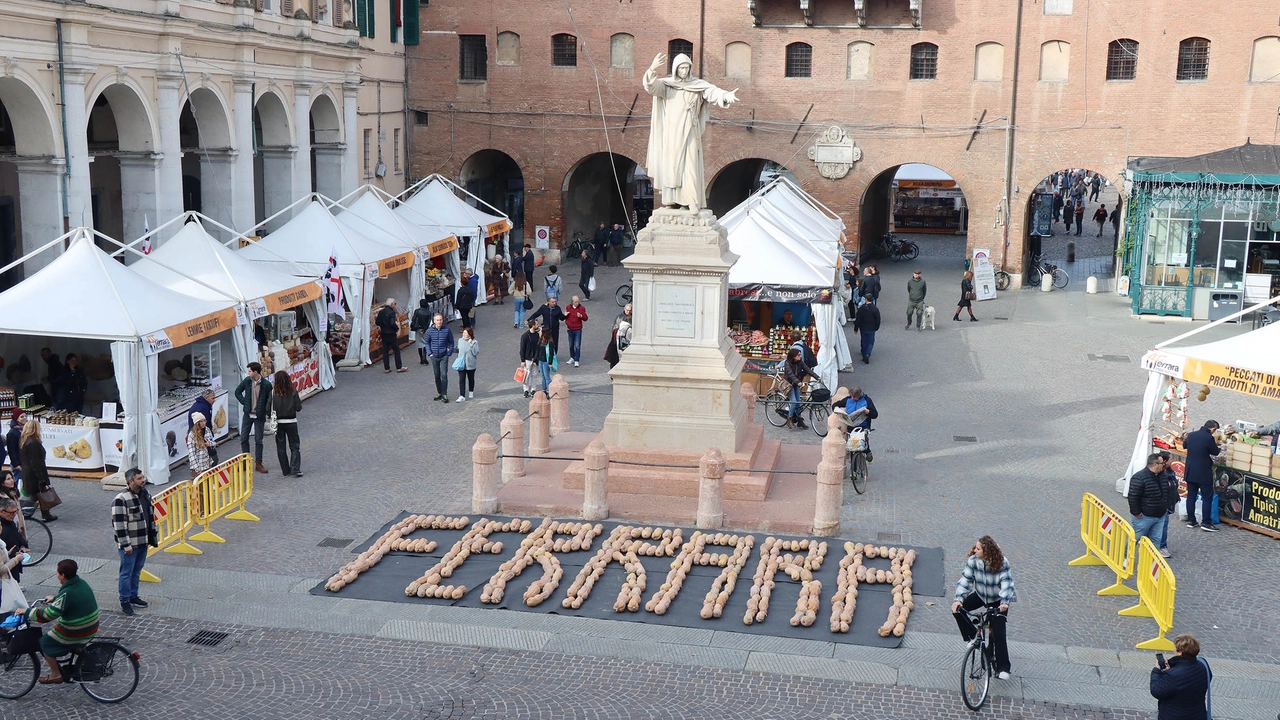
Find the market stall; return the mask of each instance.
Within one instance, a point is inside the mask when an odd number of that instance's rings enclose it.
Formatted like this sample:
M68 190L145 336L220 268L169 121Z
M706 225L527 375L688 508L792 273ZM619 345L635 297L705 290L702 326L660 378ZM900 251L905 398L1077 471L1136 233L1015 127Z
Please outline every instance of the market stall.
M394 297L401 301L399 309L403 334L407 335L408 314L403 299L408 297L410 271L416 262L415 252L391 243L395 241L381 233L385 243L336 220L328 205L314 198L303 202L293 218L260 240L249 244L237 251L243 257L274 271L311 279L322 277L329 267L331 257L336 258L346 309L345 316L317 318L316 322L325 333L332 353L362 365L370 364L372 318L381 306L381 298Z
M206 300L162 287L115 260L94 245L95 235L109 243L117 242L88 228L77 228L17 262L22 263L67 241L67 249L28 279L0 294L0 339L5 356L36 355L40 348L75 349L83 358L87 377L108 377L90 383L82 412L34 411L48 435L45 443L50 467L83 470L102 468L119 449L118 466L140 466L152 482L168 482L169 454L161 424L159 392L163 358L173 351L192 346L192 377L217 371L215 361L200 345L237 326L238 316L232 300ZM101 428L103 415L108 422L119 420L118 430L110 432ZM194 356L204 352L208 365L197 370Z
M891 217L890 232L962 234L967 230L967 206L963 192L953 178L935 167L917 163L908 163L898 168L890 189Z
M729 272L730 334L747 361L745 372L759 374L772 373L798 334L817 354L817 374L830 389L838 386L838 371L851 367L851 355L841 324L842 312L835 298L840 284L842 221L788 179L778 177L720 219L727 232L730 251L739 257Z
M1280 401L1280 325L1269 325L1257 330L1207 344L1175 348L1159 347L1144 355L1142 365L1149 373L1140 428L1126 475L1117 482L1117 490L1127 493L1129 477L1145 466L1147 454L1165 448L1176 454L1181 453L1181 435L1203 424L1190 419L1192 386L1198 385L1201 400L1216 389L1262 398ZM1215 460L1214 489L1218 497L1221 522L1280 538L1280 459L1275 454L1275 437L1252 438L1246 433L1280 418L1259 418L1252 421L1227 422L1219 418L1223 454Z

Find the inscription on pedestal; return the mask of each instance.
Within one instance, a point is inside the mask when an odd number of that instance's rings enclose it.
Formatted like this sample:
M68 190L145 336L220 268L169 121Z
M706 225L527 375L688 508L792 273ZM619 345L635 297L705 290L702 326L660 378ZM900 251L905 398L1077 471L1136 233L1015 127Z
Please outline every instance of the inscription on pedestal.
M654 329L657 336L677 338L695 338L697 313L695 288L664 285L657 285L655 291Z

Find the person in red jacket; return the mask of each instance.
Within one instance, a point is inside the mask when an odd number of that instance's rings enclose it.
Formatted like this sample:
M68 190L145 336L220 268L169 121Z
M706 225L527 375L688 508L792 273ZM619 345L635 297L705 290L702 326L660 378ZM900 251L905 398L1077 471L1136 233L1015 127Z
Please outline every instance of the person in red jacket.
M570 357L575 367L580 367L581 343L584 322L589 320L585 307L581 303L579 296L573 296L570 305L564 309L565 317L565 324L568 331L568 336L570 347Z

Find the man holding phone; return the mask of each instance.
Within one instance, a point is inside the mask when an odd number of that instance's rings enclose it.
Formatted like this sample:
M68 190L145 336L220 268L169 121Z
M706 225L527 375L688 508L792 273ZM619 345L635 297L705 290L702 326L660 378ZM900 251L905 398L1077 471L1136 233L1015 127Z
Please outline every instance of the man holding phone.
M1203 720L1209 716L1210 689L1213 674L1207 662L1197 657L1201 647L1194 635L1182 634L1174 639L1176 653L1166 661L1162 654L1157 654L1157 666L1151 671L1150 684L1150 693L1158 702L1158 720Z

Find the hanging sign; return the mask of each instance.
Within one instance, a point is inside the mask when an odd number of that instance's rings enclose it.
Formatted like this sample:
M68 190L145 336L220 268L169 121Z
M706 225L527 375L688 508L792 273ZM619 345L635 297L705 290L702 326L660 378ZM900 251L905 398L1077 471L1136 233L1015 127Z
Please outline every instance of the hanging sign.
M265 310L264 314L276 312L301 305L305 303L314 301L321 296L321 286L315 282L309 282L262 298L263 306ZM255 315L254 320L261 316Z
M452 236L432 243L427 248L428 257L436 257L458 249L459 248L457 237Z
M535 247L542 249L549 249L550 230L549 226L535 226Z
M386 277L396 272L406 270L411 268L415 262L414 253L410 251L393 257L382 260L378 264L379 277Z

